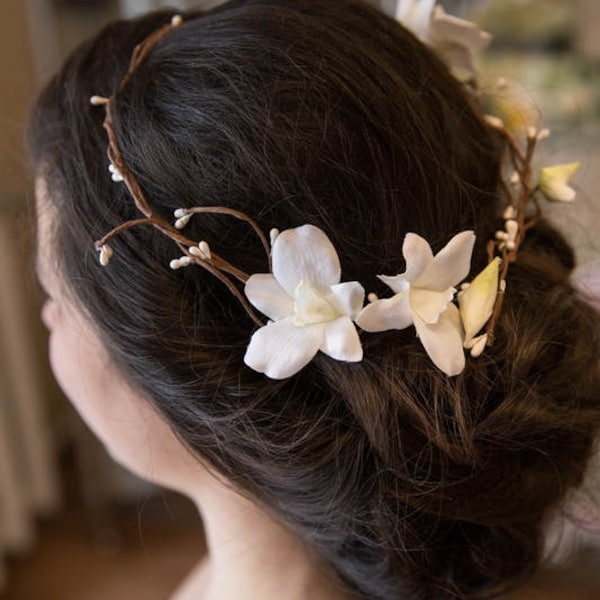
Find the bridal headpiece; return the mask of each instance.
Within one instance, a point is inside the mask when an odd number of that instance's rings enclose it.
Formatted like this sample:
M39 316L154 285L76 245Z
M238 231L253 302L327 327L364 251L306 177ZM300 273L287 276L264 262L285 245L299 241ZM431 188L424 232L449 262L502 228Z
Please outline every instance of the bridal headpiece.
M559 201L573 201L576 192L568 185L580 163L551 166L535 171L532 158L537 144L549 135L549 131L530 128L521 144L498 117L487 115L483 118L505 138L511 170L503 184L506 200L502 227L487 244L488 265L469 282L465 280L470 272L475 236L472 231L460 231L434 256L428 242L416 233L407 233L402 246L405 269L401 274L377 275L393 294L383 299L369 293L366 307L364 287L357 281L342 281L340 259L325 232L310 223L280 232L274 228L267 237L250 216L224 206L202 206L176 209L172 224L155 213L121 154L113 126L113 97L91 96L91 104L105 107L104 127L108 137L109 171L113 181L126 185L142 217L121 224L95 243L101 265L107 266L113 254L109 241L132 226L150 225L173 240L181 252L169 264L175 270L193 265L203 268L222 282L235 296L259 328L252 334L244 359L247 366L276 380L290 377L307 365L319 351L339 361L360 362L364 356L357 327L369 333L413 327L434 365L451 377L464 371L466 350L475 358L494 342L494 330L506 289L507 273L527 232L540 218L540 196ZM432 0L399 0L396 17L419 38L434 49L472 92L477 93L477 78L472 53L488 45L490 36L469 22L448 15ZM269 273L247 274L214 252L206 240L192 240L182 232L195 214L224 214L246 222L254 231L265 251ZM161 38L184 23L180 16L174 16L170 22L157 30L134 49L129 68L116 91L123 87ZM266 323L257 312L269 318Z

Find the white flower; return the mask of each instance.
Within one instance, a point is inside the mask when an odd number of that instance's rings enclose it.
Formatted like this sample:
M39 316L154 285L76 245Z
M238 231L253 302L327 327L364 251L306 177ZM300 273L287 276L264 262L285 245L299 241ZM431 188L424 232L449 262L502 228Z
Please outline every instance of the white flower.
M406 264L405 272L396 276L379 276L396 294L391 298L374 301L363 309L357 319L357 324L366 331L382 331L392 329L403 329L413 324L425 349L436 366L448 375L456 375L464 369L463 330L458 308L451 302L456 291L454 287L468 275L475 236L472 231L463 231L453 237L443 249L434 257L429 244L420 236L413 233L406 234L402 249Z
M435 5L435 0L397 0L395 18L425 43L430 43L430 30L432 15Z
M305 225L297 228L286 230L277 235L272 246L272 274L253 274L246 283L245 294L253 305L272 320L253 334L243 361L250 367L274 379L284 379L296 373L312 360L319 350L335 359L350 362L361 362L363 354L359 336L353 322L363 305L364 289L358 282L340 283L341 270L337 254L329 239L321 229L311 225Z
M539 185L540 189L547 199L557 201L569 202L575 199L576 194L575 190L568 185L572 178L581 166L581 162L571 162L573 163L561 164L541 169L539 180Z
M481 343L476 336L491 317L497 296L500 258L496 257L480 272L466 289L458 294L458 298L460 315L465 329L464 347L470 349Z
M467 73L471 77L477 77L477 71L474 63L473 52L482 50L488 46L491 40L491 35L487 32L480 30L474 23L446 14L442 6L436 6L434 10L431 35L431 44L444 58L453 69Z
M477 73L473 59L473 52L487 47L491 40L491 34L480 30L474 23L446 14L442 6L435 6L435 0L399 0L396 9L396 18L422 41L440 54L453 69L467 73L469 77L476 77Z

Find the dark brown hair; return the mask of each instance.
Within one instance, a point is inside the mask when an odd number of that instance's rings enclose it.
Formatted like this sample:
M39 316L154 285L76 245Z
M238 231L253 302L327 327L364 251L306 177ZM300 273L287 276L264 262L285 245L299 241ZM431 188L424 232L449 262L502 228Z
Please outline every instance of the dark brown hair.
M508 290L496 331L496 343L455 378L448 378L433 366L411 329L361 335L366 358L358 364L338 363L321 354L290 380L272 381L243 366L243 355L255 325L223 285L198 267L171 272L168 261L180 255L175 243L150 227L131 229L111 242L116 252L108 268L100 268L93 242L121 222L139 216L124 186L109 181L102 110L88 105L91 94L112 95L126 69L133 47L171 17L156 12L136 21L114 23L77 49L39 97L30 126L30 150L57 209L56 252L64 278L100 332L115 362L131 383L147 395L186 444L305 539L331 565L357 598L385 600L485 597L534 570L541 557L543 525L548 514L581 479L600 423L598 317L576 294L567 280L574 263L570 247L543 221L530 232L508 277ZM312 223L326 231L340 255L344 280L359 280L370 291L380 291L374 275L403 271L402 240L409 230L425 237L436 252L457 232L473 228L477 236L472 275L486 264L485 244L498 227L501 144L442 62L398 24L360 2L341 0L238 0L204 14L187 15L182 26L161 40L114 101L114 126L124 158L157 213L168 219L180 206L223 205L249 213L265 231ZM245 225L227 217L200 215L191 220L185 234L207 241L223 256L249 273L266 271L263 249Z

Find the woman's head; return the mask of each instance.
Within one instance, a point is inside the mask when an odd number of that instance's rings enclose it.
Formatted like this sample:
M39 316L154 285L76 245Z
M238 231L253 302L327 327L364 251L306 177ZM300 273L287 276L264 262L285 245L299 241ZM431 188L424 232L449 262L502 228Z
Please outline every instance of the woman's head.
M125 187L110 181L102 110L88 106L91 94L113 95L126 70L133 47L170 19L170 14L156 13L136 21L114 23L77 50L39 98L30 127L31 148L38 175L46 184L54 218L51 234L39 251L52 253L69 294L96 331L118 373L153 404L180 439L218 472L274 513L315 548L360 597L390 599L412 592L415 598L452 597L493 588L532 569L540 555L543 518L581 478L600 420L597 386L597 316L578 300L567 280L573 262L569 248L551 228L540 225L530 233L510 273L495 344L478 360L468 360L464 373L453 379L436 370L411 329L362 336L366 359L356 364L339 363L319 354L303 371L285 381L272 381L242 365L254 323L222 283L198 267L172 271L168 262L180 254L173 241L151 227L132 228L111 242L116 253L108 268L99 267L93 241L139 213ZM234 1L206 14L187 16L183 25L163 38L115 97L112 121L123 157L156 213L169 220L177 207L222 205L251 215L264 231L314 224L326 232L339 253L344 280L358 280L370 291L380 291L374 275L403 271L402 241L407 231L423 235L437 252L454 234L470 228L477 234L472 273L487 263L485 244L498 226L501 144L443 63L396 23L359 2L324 0L307 1ZM249 273L265 272L264 251L245 224L227 217L199 214L185 229L193 239L205 239L230 262Z

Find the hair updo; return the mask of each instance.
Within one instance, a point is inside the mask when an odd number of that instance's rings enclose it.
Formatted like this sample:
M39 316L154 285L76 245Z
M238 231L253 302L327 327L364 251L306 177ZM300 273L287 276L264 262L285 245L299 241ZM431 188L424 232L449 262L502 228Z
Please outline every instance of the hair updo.
M580 483L600 425L598 316L575 293L568 280L574 262L572 251L559 234L543 221L530 231L511 270L494 343L479 359L468 359L463 374L451 379L435 368L411 329L361 335L366 358L357 364L338 363L321 354L289 380L272 381L244 366L243 356L255 325L225 286L199 267L170 271L168 262L179 254L175 243L149 226L130 229L111 242L116 252L109 268L100 268L93 242L122 222L140 216L124 185L113 184L108 176L103 111L89 106L91 94L112 94L126 71L133 48L172 15L154 13L137 20L115 22L77 49L39 97L30 126L30 148L39 173L44 177L59 219L54 240L59 266L75 298L96 326L116 364L131 384L145 393L184 443L308 542L360 599L383 600L483 597L531 572L541 560L544 521L569 490ZM124 159L156 212L166 219L180 206L222 205L250 214L265 231L314 224L325 231L338 251L345 280L358 280L370 291L382 291L374 275L403 271L402 240L409 230L426 238L436 253L457 232L472 228L477 235L471 277L486 265L485 243L500 226L499 174L502 144L444 64L403 27L360 2L348 0L237 0L206 13L186 15L183 25L162 39L114 99L114 127ZM232 263L250 273L266 271L263 250L246 225L228 217L197 215L185 230L194 239L205 239Z

